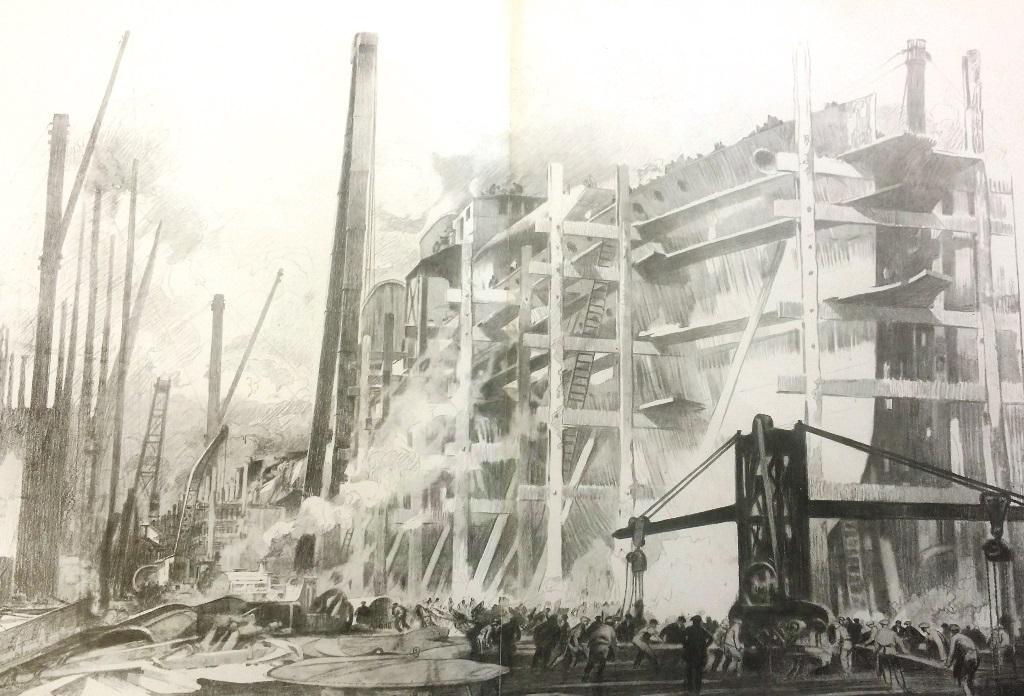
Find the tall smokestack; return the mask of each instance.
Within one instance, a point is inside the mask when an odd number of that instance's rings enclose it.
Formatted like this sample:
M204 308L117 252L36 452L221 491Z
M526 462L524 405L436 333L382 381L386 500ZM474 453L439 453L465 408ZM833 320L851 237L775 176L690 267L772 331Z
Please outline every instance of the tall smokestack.
M223 323L225 303L223 294L215 294L211 305L212 313L212 326L210 359L208 375L208 395L206 441L208 444L217 436L221 398L222 366ZM216 501L218 477L216 460L209 468L209 499L207 509L207 557L212 559L215 551Z
M63 187L69 120L67 114L55 114L50 128L50 154L47 181L46 208L42 254L40 258L40 284L36 319L35 348L31 393L31 407L40 410L47 408L56 295L62 245Z
M215 294L211 303L212 317L212 325L211 346L208 379L208 399L206 433L207 443L217 435L221 396L222 370L223 322L225 303L224 294Z
M924 133L926 129L925 84L925 73L926 63L929 57L926 48L926 43L924 39L907 40L906 59L907 72L906 81L906 110L909 130L913 133Z
M364 253L372 212L373 163L375 126L377 41L376 34L360 33L354 37L351 64L350 89L343 158L326 302L324 322L304 485L305 494L313 496L330 492L332 479L339 483L345 479L344 469L348 458L355 407L349 388L358 385L359 306L365 269ZM311 537L303 537L297 545L295 567L302 570L312 567L315 545ZM332 470L326 477L323 472L327 445L331 437L330 421L335 392L338 396Z

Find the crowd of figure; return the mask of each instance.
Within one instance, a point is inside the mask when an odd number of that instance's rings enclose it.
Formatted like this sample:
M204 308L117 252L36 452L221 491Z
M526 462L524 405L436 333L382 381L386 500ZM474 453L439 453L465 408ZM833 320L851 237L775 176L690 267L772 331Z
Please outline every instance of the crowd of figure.
M511 668L524 635L531 636L534 651L529 663L532 670L550 670L558 666L565 674L582 666L581 679L602 681L606 666L627 644L634 650L633 669L683 671L687 691L700 694L705 671L743 674L745 651L742 617L719 621L699 616L679 616L664 622L646 616L641 602L627 612L609 603L591 603L569 608L548 604L541 607L490 605L469 598L456 602L435 597L416 604L412 612L399 603L390 603L390 626L404 632L415 626L450 624L464 633L470 644L471 658L481 660L492 654L499 664ZM842 616L828 628L825 648L831 647L835 667L845 673L853 672L855 648L860 648L862 656L873 659L879 677L892 684L900 681L897 656L908 656L948 667L966 694L971 695L982 652L988 652L997 663L1015 665L1015 651L1007 618L987 634L971 625L916 623L902 619L873 621ZM355 623L364 623L371 612L364 604L355 611Z
M968 696L974 693L974 680L981 661L981 652L987 650L997 665L1016 666L1015 647L1011 638L1009 618L1004 617L987 636L978 626L965 625L963 629L956 623L942 623L937 626L927 622L919 622L916 626L912 621L899 619L891 623L886 619L862 623L859 618L841 617L832 628L836 650L842 670L847 673L852 672L854 648L861 645L874 653L876 671L881 678L890 683L896 683L901 679L897 656L907 655L941 664L952 669L954 679Z
M472 599L444 606L436 598L416 606L416 617L426 617L427 622L449 619L464 632L470 643L471 658L481 660L488 654L496 654L498 663L511 669L523 635L531 635L534 651L529 663L532 670L549 670L559 667L565 674L580 667L582 681L603 681L607 664L628 644L635 648L634 669L650 667L656 670L671 668L684 671L686 690L700 694L705 670L716 669L741 671L742 657L738 619L730 626L699 616L680 616L661 625L657 619L643 619L642 603L624 614L609 604L582 604L573 608L546 606L541 607L485 605Z

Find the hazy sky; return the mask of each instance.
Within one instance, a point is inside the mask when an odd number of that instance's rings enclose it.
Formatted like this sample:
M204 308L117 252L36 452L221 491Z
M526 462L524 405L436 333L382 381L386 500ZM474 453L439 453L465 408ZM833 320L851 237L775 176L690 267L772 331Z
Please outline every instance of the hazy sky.
M209 295L227 294L228 342L246 336L277 266L285 267L285 281L266 330L266 346L294 363L296 380L283 390L249 385L268 399L304 395L313 376L338 181L353 32L366 29L380 34L377 201L381 209L416 220L445 208L444 190L471 184L438 176L433 157L472 156L453 171L467 177L511 156L518 176L532 182L550 158L603 179L617 160L633 165L699 151L743 136L770 114L791 115L791 55L796 41L808 41L812 59L814 101L819 104L881 89L890 100L899 100L903 77L896 54L910 37L926 38L935 63L928 70L930 108L958 109L960 56L969 48L982 49L989 148L1009 150L1016 170L1024 138L1018 82L1024 63L1012 33L1024 16L1015 4L921 3L868 1L820 3L483 2L375 3L112 2L70 3L8 0L0 5L0 95L4 128L0 132L0 320L15 326L16 338L30 340L42 227L48 122L54 112L70 113L73 141L80 144L89 130L122 30L133 31L104 133L128 133L144 146L142 211L150 216L140 232L140 253L148 249L148 229L162 216L168 240L156 275L162 322L177 321L169 337L150 332L158 370L198 374L194 351L171 350L176 341L206 344ZM77 223L69 236L62 287L70 285ZM69 183L78 159L70 157Z

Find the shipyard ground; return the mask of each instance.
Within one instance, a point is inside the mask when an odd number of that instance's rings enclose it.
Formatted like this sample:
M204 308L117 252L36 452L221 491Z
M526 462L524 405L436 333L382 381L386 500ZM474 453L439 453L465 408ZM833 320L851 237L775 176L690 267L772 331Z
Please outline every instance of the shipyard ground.
M685 693L683 671L679 668L667 667L657 671L648 666L634 669L632 648L622 651L617 660L608 664L602 683L581 682L581 666L565 673L559 665L550 670L530 669L533 647L529 640L520 644L510 675L501 679L500 683L472 689L472 694L510 696L665 696ZM706 675L702 694L709 696L732 694L756 696L872 696L886 694L915 694L921 696L952 696L962 694L948 671L922 671L904 672L907 690L882 683L872 670L864 669L849 675L827 675L792 678L767 674L723 675L719 673ZM200 693L206 696L322 695L330 693L318 688L296 686L277 682L245 685L208 684ZM1024 696L1024 682L1011 683L1005 680L999 685L987 683L984 675L979 674L975 692L976 696ZM466 696L468 692L463 688L459 690L428 692L438 694Z

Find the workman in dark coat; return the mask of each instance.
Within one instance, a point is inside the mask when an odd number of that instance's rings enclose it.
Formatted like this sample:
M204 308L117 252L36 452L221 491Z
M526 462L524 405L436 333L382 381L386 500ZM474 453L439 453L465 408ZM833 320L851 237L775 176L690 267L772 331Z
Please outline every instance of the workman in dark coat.
M548 667L551 660L552 653L558 642L559 636L558 617L552 613L547 618L534 628L532 633L535 646L535 650L531 665L532 668L543 667Z
M522 632L516 617L512 615L503 623L500 626L497 633L497 638L499 657L499 664L503 666L508 667L510 671L513 669L513 659L518 641L522 639Z
M702 618L699 615L692 617L690 626L685 629L683 637L683 658L686 663L686 689L698 694L702 691L703 674L709 646L713 641L713 637L704 629Z
M588 643L588 660L582 676L582 681L588 681L590 673L596 666L596 681L602 681L606 664L609 659L614 659L614 655L617 644L615 631L612 625L605 620L597 618L590 632Z

